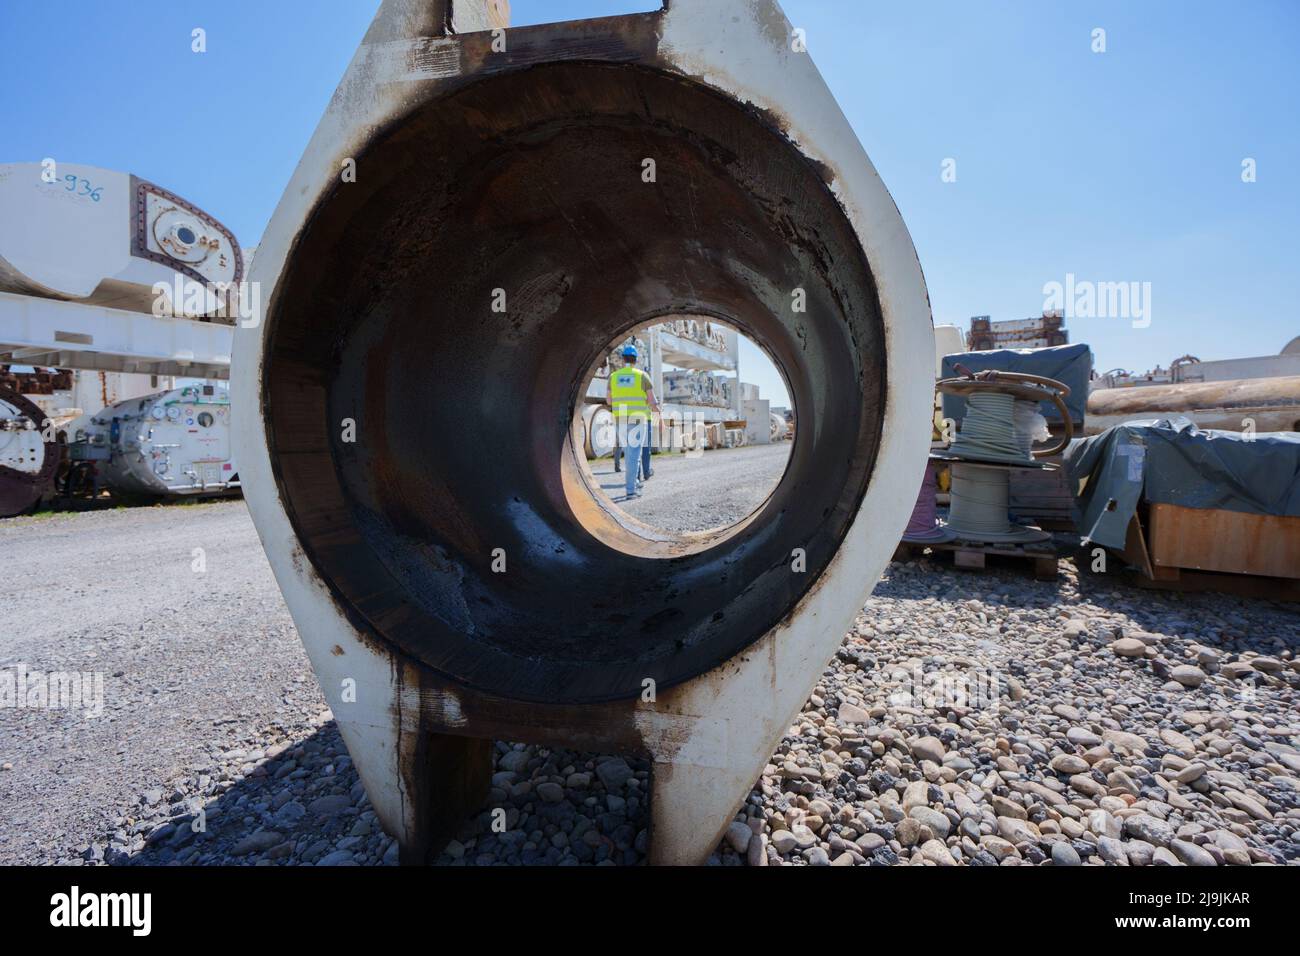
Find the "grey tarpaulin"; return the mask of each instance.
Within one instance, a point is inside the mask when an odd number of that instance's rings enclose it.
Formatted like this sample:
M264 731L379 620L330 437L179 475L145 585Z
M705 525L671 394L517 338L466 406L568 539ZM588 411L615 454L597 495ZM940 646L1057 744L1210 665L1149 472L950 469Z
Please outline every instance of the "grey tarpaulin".
M1076 501L1079 528L1086 537L1108 547L1124 548L1127 527L1140 499L1203 509L1220 509L1258 514L1300 516L1300 433L1282 432L1251 434L1200 429L1186 418L1131 422L1112 427L1098 435L1072 442L1063 456L1073 482L1088 478L1083 494Z
M1031 374L1054 379L1069 387L1070 394L1065 403L1075 423L1083 423L1093 363L1090 347L1085 343L1029 349L1006 349L961 353L945 356L942 361L942 377L949 378L958 376L955 366L959 363L976 372L990 369ZM963 397L944 394L942 407L944 417L959 421L965 416L965 401ZM1060 422L1062 417L1051 402L1041 402L1039 410L1049 422Z

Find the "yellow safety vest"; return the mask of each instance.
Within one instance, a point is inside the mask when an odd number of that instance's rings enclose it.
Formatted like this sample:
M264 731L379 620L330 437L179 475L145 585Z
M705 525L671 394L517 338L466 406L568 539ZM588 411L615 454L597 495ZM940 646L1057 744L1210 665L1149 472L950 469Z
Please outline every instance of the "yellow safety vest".
M635 366L625 366L611 371L609 379L609 401L615 417L620 420L628 420L634 417L649 421L651 414L647 393L652 386L648 374Z

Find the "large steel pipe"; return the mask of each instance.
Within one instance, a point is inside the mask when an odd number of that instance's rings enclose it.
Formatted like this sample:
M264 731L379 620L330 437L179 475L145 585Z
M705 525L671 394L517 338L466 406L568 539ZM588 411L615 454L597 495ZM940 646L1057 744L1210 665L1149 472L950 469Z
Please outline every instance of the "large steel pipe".
M1189 418L1202 428L1239 431L1251 423L1255 432L1300 431L1300 376L1281 376L1268 378L1098 389L1089 394L1087 405L1086 434L1098 434L1110 427L1132 421L1181 416Z
M232 381L245 493L281 586L372 800L409 859L419 859L484 799L491 736L644 752L654 757L652 859L690 863L706 856L873 585L906 521L927 453L932 335L923 278L899 214L778 6L763 0L676 0L660 13L450 36L444 3L388 0L379 12L274 215L252 269L266 309L256 327L238 331ZM662 314L711 314L756 338L783 368L800 421L787 473L768 501L737 528L707 536L657 535L602 508L589 486L572 426L587 372L615 336Z

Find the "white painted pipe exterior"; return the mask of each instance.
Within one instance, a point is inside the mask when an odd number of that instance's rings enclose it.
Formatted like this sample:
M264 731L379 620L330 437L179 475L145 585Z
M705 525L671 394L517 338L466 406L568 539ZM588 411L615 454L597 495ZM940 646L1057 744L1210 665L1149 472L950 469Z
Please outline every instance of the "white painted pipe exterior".
M674 69L740 101L788 118L788 138L809 158L836 172L832 188L855 230L878 285L887 353L886 411L874 476L836 556L789 617L724 666L660 693L656 702L636 705L635 721L656 763L652 797L652 862L691 864L705 860L820 676L886 565L910 515L929 449L934 343L927 293L919 262L898 210L808 54L792 49L790 25L773 0L674 0L663 14L660 53ZM492 720L491 708L448 689L422 701L401 676L406 662L373 649L341 612L301 548L278 495L261 414L265 321L236 331L232 380L237 456L250 511L309 656L377 813L387 830L406 840L419 824L417 803L427 795L411 792L402 772L403 735L414 731L413 715L432 712L450 732L470 721ZM369 134L402 116L436 81L414 67L408 51L421 44L458 42L411 36L408 25L420 22L421 0L386 0L346 73L270 221L251 272L263 304L271 302L304 220ZM589 730L572 743L598 748L599 729ZM355 702L344 702L349 687L357 688ZM544 737L545 725L530 730Z

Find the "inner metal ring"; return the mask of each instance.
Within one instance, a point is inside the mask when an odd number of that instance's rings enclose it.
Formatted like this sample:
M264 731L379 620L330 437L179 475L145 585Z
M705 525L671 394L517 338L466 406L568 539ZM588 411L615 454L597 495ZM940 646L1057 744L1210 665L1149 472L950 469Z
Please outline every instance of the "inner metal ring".
M701 551L727 540L745 528L755 515L765 508L771 497L771 490L749 514L717 527L701 531L677 532L646 524L624 510L602 490L583 451L581 409L582 398L603 364L611 346L607 344L594 364L579 380L571 400L575 406L573 425L566 438L564 461L575 463L579 484L571 482L568 470L563 474L566 497L580 521L589 513L588 500L593 500L622 528L645 539L635 544L634 553L650 557L670 558ZM788 376L767 346L752 328L730 316L710 314L698 316L732 328L766 354L789 394L793 395ZM618 331L610 340L616 344L632 334L649 328L644 320L674 314L670 312L643 317L631 327ZM587 529L610 547L622 548L627 542L622 536L611 538L603 537L608 524L599 521ZM778 487L788 468L788 460L774 488ZM676 454L683 450L679 449L665 449ZM797 415L798 410L792 399L791 406ZM799 440L797 432L792 447ZM707 491L708 485L699 490Z
M639 696L647 678L663 688L691 678L737 654L783 619L826 569L858 511L880 443L885 389L884 335L876 289L857 238L827 183L830 173L808 160L782 134L778 120L670 73L644 67L566 61L467 82L375 135L356 159L357 181L336 184L308 218L267 310L263 412L278 489L306 557L359 631L459 684L513 699L568 704ZM649 315L669 312L731 315L765 344L787 378L800 421L786 474L767 502L722 544L693 550L632 534L591 498L565 445L576 391L613 336Z

